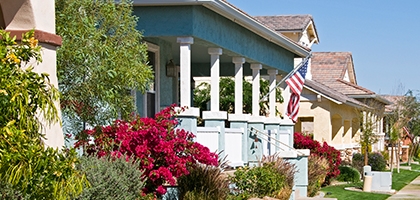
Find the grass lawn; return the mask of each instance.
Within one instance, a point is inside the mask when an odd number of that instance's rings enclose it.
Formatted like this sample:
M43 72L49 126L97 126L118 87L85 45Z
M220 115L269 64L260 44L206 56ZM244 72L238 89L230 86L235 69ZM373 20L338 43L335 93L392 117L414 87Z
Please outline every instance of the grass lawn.
M325 197L333 198L337 198L337 200L360 200L364 199L377 200L384 200L391 196L386 194L371 193L365 192L349 191L344 189L345 187L349 187L356 186L353 184L345 184L347 185L328 186L321 189L321 191L322 191L326 194Z
M413 180L420 175L420 165L412 164L411 165L411 171L407 170L400 169L400 173L397 173L396 169L394 169L392 180L392 189L399 190L409 183ZM404 164L405 166L407 165L405 164Z
M332 186L328 186L321 189L325 194L325 197L337 198L339 200L356 200L363 199L380 200L384 200L391 196L390 195L364 192L349 191L344 189L346 187L359 186L363 187L363 183L358 184L351 184ZM399 190L409 183L417 177L420 176L420 165L412 164L411 165L413 171L400 169L400 174L395 169L392 177L392 189Z

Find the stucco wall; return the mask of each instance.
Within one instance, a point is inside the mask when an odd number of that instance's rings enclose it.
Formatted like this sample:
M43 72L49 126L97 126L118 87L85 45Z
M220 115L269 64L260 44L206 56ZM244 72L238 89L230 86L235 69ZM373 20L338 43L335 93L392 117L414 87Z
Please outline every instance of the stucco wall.
M35 0L1 0L0 3L4 21L4 29L11 31L24 31L24 32L35 29L36 30L35 35L41 32L46 34L50 37L58 38L61 45L61 38L55 35L55 5L54 1L46 1L41 4ZM45 72L49 74L49 78L52 84L56 87L58 87L58 83L56 69L56 46L60 44L51 45L50 43L44 43L45 39L36 38L40 40L39 45L42 46L41 54L43 62L38 65L36 63L32 63L35 67L35 71L40 73ZM64 146L64 138L60 123L56 123L49 126L42 122L43 126L42 133L44 133L46 137L45 144L52 147L60 148ZM57 109L61 117L59 102L55 102Z
M318 101L315 93L314 93L305 89L302 92L302 96L300 104L299 117L313 117L313 127L314 139L321 142L326 142L331 145L349 145L353 143L356 143L358 135L356 133L359 128L358 122L357 120L359 116L355 108L344 104L338 104L323 97L321 97L321 101ZM301 128L299 120L296 126L296 131L300 131Z

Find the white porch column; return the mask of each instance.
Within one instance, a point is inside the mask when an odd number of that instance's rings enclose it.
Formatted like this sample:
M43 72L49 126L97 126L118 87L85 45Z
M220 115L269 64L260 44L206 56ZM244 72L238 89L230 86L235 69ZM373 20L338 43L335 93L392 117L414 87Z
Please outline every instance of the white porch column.
M234 57L233 56L232 61L235 65L235 108L234 113L237 114L243 114L243 65L245 62L245 58L241 57Z
M211 111L215 112L219 111L219 98L220 100L219 94L219 90L220 70L220 61L219 57L222 53L222 49L220 48L210 48L209 47L208 52L211 56L211 88L210 95L211 93L210 100L211 104L210 109Z
M252 111L252 116L259 116L259 110L260 110L259 106L259 102L260 94L259 96L260 90L260 70L262 69L262 65L261 64L257 64L253 63L255 64L251 64L250 68L252 69Z
M276 84L276 75L278 74L278 70L275 70L271 69L273 70L268 70L269 77L270 81L269 91L271 91L269 95L269 117L275 117L276 115L276 88L275 90Z
M191 44L193 44L193 37L178 37L176 42L180 43L180 106L186 106L191 107Z

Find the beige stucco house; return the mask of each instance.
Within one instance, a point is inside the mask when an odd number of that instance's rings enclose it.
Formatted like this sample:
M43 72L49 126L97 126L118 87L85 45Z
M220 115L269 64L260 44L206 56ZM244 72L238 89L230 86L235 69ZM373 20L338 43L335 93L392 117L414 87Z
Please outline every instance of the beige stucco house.
M43 62L36 66L35 65L35 70L39 72L47 72L50 76L50 81L58 88L58 82L56 74L56 48L61 45L61 37L55 34L55 10L54 1L42 1L42 3L36 0L0 0L0 28L8 31L19 40L24 32L35 29L35 36L42 48L42 54ZM59 123L57 123L50 126L44 126L43 133L46 134L46 138L45 142L48 146L60 148L64 145L64 139L61 127ZM59 102L56 103L58 110L59 108Z
M372 144L372 150L383 151L384 149L383 116L385 105L391 104L390 102L371 91L358 85L357 84L355 70L351 53L347 52L314 52L310 62L312 76L307 79L302 94L300 116L295 128L299 132L312 132L315 140L324 141L340 150L359 148L359 134L364 134L361 126L363 118L370 117L374 123L373 130L380 138L378 144Z
M372 149L378 151L384 151L383 116L384 106L390 104L390 102L371 91L358 85L353 60L352 54L348 52L312 52L312 56L309 62L304 88L301 95L299 117L295 125L295 132L300 132L308 134L313 134L314 139L321 142L326 142L343 152L342 159L348 159L353 152L360 150L359 140L359 136L363 133L361 125L362 116L371 118L374 122L374 132L378 135L380 139L378 143L372 145ZM317 44L319 39L312 16L308 15L292 15L288 16L273 16L255 17L261 22L292 40L310 49L313 44ZM283 113L287 104L288 99L285 99L284 105L278 105L278 109ZM283 96L289 96L287 87L283 84ZM303 59L295 59L295 65L298 65Z

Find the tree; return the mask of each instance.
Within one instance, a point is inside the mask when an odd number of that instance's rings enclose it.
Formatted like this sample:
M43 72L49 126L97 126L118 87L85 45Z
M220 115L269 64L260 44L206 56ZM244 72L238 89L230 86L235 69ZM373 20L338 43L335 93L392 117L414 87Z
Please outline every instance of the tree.
M142 40L141 32L136 30L137 18L133 14L132 2L128 0L121 0L117 4L112 0L56 0L56 12L57 32L63 39L63 43L57 52L58 62L57 66L58 72L59 88L62 94L61 104L64 120L64 126L68 128L65 132L78 133L88 126L92 126L109 124L117 118L128 119L134 110L134 102L129 90L145 91L153 75L151 68L147 64L147 46Z
M219 109L225 111L229 113L233 113L234 109L235 96L235 83L233 79L228 77L220 78L220 104ZM198 107L202 110L207 110L207 105L210 101L210 84L203 81L194 91L194 106ZM252 113L252 84L247 81L243 81L243 113ZM260 79L260 98L269 92L269 85L268 80ZM260 115L265 117L268 113L269 103L266 99L263 101L259 102L260 106ZM280 89L277 88L276 96L277 100L281 103L283 102Z
M375 100L366 99L364 102L366 106L362 108L357 110L360 116L359 119L361 123L361 132L359 142L360 146L361 144L362 151L364 155L364 165L368 165L368 157L372 144L377 143L379 139L377 135L377 130L375 130L377 124L382 117L383 119L385 106L381 103Z
M77 162L76 152L72 150L61 152L57 149L44 146L42 141L43 135L40 130L51 123L59 121L58 112L54 104L58 99L59 95L58 91L49 81L49 75L45 73L39 74L33 71L33 66L28 64L30 60L41 62L41 48L34 36L34 31L23 34L21 42L17 43L14 38L10 37L10 33L0 29L0 115L0 185L7 185L0 188L0 194L11 188L23 196L7 197L14 200L24 196L33 199L66 199L79 194L87 183L85 176L74 169L73 165Z
M398 120L398 130L401 130L401 136L405 136L409 138L411 142L411 147L409 152L409 156L408 163L411 164L411 159L415 151L418 147L418 140L415 138L419 136L420 126L420 103L412 90L408 90L406 94L398 100L395 112L396 116Z

